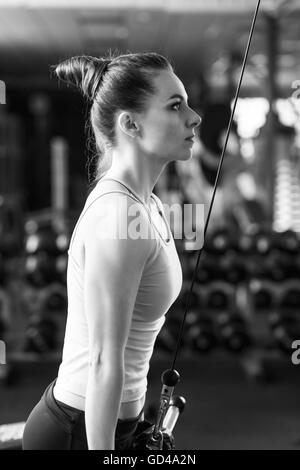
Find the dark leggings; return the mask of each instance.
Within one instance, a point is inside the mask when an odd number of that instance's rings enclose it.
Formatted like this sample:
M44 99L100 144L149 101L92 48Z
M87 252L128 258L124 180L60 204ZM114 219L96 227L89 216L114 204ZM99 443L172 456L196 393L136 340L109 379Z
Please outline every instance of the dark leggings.
M54 381L46 389L41 399L29 415L25 426L22 443L23 450L88 450L85 423L85 412L69 406L55 399L53 393ZM137 418L128 420L118 420L115 435L115 450L125 450L130 448L132 437L142 416L143 410Z

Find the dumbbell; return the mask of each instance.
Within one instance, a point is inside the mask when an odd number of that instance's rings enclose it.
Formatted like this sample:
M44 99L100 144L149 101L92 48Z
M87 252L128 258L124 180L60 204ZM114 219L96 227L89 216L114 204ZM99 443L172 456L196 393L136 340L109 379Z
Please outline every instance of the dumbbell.
M52 351L56 345L56 340L57 326L53 319L49 318L44 318L38 315L34 315L30 320L29 324L26 330L26 335L24 349L27 352L32 352L41 354Z
M51 254L56 255L57 251L56 239L57 235L51 227L40 227L35 233L31 233L27 235L25 242L25 253L28 255L32 255L41 251Z
M238 256L237 252L229 252L225 254L221 260L220 267L223 274L223 279L227 282L234 285L239 284L246 280L248 276L247 275L247 270L245 260L243 260Z
M67 305L67 295L66 288L60 284L56 283L48 286L43 293L42 298L42 308L47 312L57 312L66 311Z
M210 231L207 235L205 246L205 250L209 253L213 255L218 256L223 255L230 250L234 249L236 245L236 241L234 235L232 231L229 227L221 227L214 230Z
M277 282L281 282L288 278L290 274L291 263L290 263L289 259L286 259L286 256L278 250L273 249L264 261L266 273L266 277L271 280Z
M59 232L61 233L57 233L56 241L56 245L58 252L58 254L62 254L67 253L70 241L70 239L67 233L63 232Z
M300 307L300 285L299 280L295 281L288 281L285 283L280 301L280 307L284 309L291 309L299 311Z
M292 313L288 310L281 310L274 312L269 316L269 322L270 328L272 332L273 337L279 349L284 353L291 354L292 350L292 343L295 338L300 338L300 325L299 320L296 315Z
M269 281L255 279L251 281L249 286L253 301L253 306L255 310L260 311L268 310L272 308L274 304L276 291L276 285Z
M66 284L67 280L67 273L68 259L68 255L66 254L62 254L58 256L57 256L55 260L55 277L56 281L64 285Z
M272 246L265 261L268 273L268 277L274 281L281 282L288 278L295 276L298 277L298 272L295 260L296 255L299 253L300 245L298 237L296 233L290 230L281 233L275 232L272 235Z
M248 331L246 321L238 314L232 314L228 312L224 312L219 314L217 318L218 328L220 338L220 342L224 348L230 351L235 353L239 353L250 347L252 343L252 340Z
M203 283L209 282L210 280L215 279L218 273L216 269L216 264L206 252L203 252L198 267L196 275L196 282ZM180 254L180 258L183 274L184 279L192 279L196 265L198 254L198 252L186 251Z
M250 233L239 233L237 238L236 241L235 249L238 254L243 257L251 255L253 255L255 251L255 247L254 238Z
M205 303L205 307L211 310L219 311L220 310L227 310L229 309L233 299L233 295L234 291L232 286L227 283L223 282L213 282L205 289L203 291L206 300Z
M56 275L56 265L54 257L45 252L39 252L35 254L27 256L25 260L25 264L24 271L26 280L33 286L38 288L43 287L50 283L55 279Z
M196 282L200 284L206 284L217 280L224 279L224 274L221 266L219 257L217 256L210 255L204 252L200 260L197 271L196 276Z
M191 311L188 314L186 318L186 331L187 343L189 347L193 350L201 353L205 353L211 351L215 347L217 342L214 330L213 322L211 318Z
M253 238L253 246L256 253L261 256L265 256L269 254L272 249L276 247L276 243L277 235L270 228L266 227L260 227L255 229L252 234Z
M278 235L277 243L277 247L281 252L286 253L293 255L297 255L299 253L300 249L300 239L298 235L295 231L289 229L279 234Z
M28 255L32 255L37 253L41 251L45 252L50 255L56 256L67 251L69 243L69 236L65 233L57 233L51 225L44 227L40 227L38 226L36 230L28 233L25 241L25 253Z
M260 280L269 279L269 275L267 267L265 262L266 256L262 261L262 257L260 256L256 253L252 254L254 255L248 257L247 260L247 267L248 279L255 280L255 279Z

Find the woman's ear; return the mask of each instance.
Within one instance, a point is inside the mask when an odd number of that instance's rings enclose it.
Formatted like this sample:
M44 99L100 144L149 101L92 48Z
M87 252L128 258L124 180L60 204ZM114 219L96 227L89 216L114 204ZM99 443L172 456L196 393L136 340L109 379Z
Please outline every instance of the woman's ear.
M133 138L136 138L139 132L139 127L138 125L131 114L132 113L126 112L125 111L120 113L117 119L117 124L120 129L120 130L129 136Z

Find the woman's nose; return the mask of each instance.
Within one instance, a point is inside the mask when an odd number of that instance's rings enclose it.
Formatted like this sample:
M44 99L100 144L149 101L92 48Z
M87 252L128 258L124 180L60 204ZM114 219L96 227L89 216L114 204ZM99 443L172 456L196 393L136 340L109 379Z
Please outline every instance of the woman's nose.
M202 120L200 116L194 111L192 110L190 117L189 115L188 123L189 127L193 127L192 128L199 126Z

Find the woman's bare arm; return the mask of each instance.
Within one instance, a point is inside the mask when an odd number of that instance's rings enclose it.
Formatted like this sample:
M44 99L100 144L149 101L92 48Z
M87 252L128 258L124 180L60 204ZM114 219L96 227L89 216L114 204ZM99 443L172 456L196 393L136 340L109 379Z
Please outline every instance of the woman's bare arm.
M104 196L101 204L107 204L107 216L99 216L94 211L88 231L85 235L85 273L84 290L85 304L89 333L89 345L90 359L85 408L87 436L89 449L114 449L114 434L120 407L120 403L124 381L124 351L128 336L136 296L143 268L151 249L151 239L121 239L102 236L109 224L111 230L116 220L111 215L108 202L116 202L116 197L121 202L126 196L113 194ZM98 210L104 207L98 205Z

